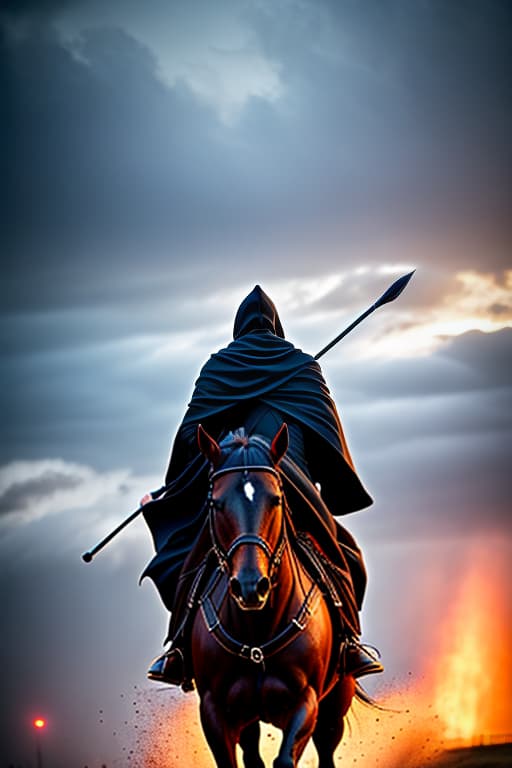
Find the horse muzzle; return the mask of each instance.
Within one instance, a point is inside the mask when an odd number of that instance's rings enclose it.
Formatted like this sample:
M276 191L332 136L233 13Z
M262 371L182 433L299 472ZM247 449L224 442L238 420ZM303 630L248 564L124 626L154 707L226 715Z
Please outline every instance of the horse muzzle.
M252 569L242 569L237 576L232 576L229 582L230 593L242 610L261 610L265 605L269 596L271 587L270 579L256 570Z

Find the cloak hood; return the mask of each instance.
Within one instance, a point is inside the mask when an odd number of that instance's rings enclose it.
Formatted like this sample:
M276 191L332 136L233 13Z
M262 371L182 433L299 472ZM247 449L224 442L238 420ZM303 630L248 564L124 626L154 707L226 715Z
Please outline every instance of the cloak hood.
M242 336L255 331L268 331L281 338L285 338L284 333L277 310L273 302L264 292L258 284L255 287L242 302L236 314L234 325L233 336L235 340Z

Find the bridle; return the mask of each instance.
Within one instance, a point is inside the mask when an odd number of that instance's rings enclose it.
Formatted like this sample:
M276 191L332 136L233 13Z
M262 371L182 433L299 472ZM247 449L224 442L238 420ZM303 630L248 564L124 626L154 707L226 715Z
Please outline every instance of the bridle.
M221 468L210 472L208 498L208 518L213 552L216 556L219 564L200 600L201 614L208 632L225 651L237 657L254 663L264 669L266 660L280 652L297 638L306 628L321 598L321 592L314 581L303 599L299 609L291 618L283 629L258 646L252 646L235 638L224 624L219 614L217 601L213 596L223 572L230 578L230 561L237 548L244 544L251 544L262 549L269 560L269 580L273 586L277 583L276 575L287 543L285 519L287 512L287 508L280 475L274 467L263 465L239 465ZM226 551L221 545L216 534L214 522L215 510L213 499L213 488L216 479L229 473L242 473L243 477L248 479L250 472L263 472L273 475L278 481L283 506L281 531L274 549L258 534L242 534L235 539ZM226 585L221 602L227 593Z
M243 533L234 539L226 551L220 543L216 532L214 519L216 510L213 499L213 491L215 480L228 474L242 473L243 479L248 479L250 473L257 472L270 474L277 479L281 498L284 504L284 497L281 478L279 472L271 466L259 465L240 465L227 467L211 472L209 477L208 504L208 522L213 550L221 567L229 577L233 554L241 545L252 545L260 548L265 554L269 563L269 581L273 583L286 545L285 522L283 513L282 516L281 527L277 542L274 548L259 534L249 533Z

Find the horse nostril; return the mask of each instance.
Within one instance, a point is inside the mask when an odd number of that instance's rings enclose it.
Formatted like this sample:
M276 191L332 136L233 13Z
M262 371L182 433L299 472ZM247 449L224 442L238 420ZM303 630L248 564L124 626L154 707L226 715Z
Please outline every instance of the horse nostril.
M230 580L230 588L231 592L235 597L240 598L242 595L242 591L241 586L239 581L236 577L232 577Z
M270 587L270 583L268 577L262 577L259 581L257 587L257 592L260 597L266 597L269 591Z

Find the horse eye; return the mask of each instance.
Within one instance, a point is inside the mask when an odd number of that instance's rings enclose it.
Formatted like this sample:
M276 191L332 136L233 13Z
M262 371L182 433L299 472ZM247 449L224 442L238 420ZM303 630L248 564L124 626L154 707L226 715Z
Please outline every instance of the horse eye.
M280 506L282 499L280 495L273 495L275 496L271 497L271 505L275 507Z
M212 498L212 503L215 509L218 511L222 510L224 506L224 501L220 499L218 499Z

